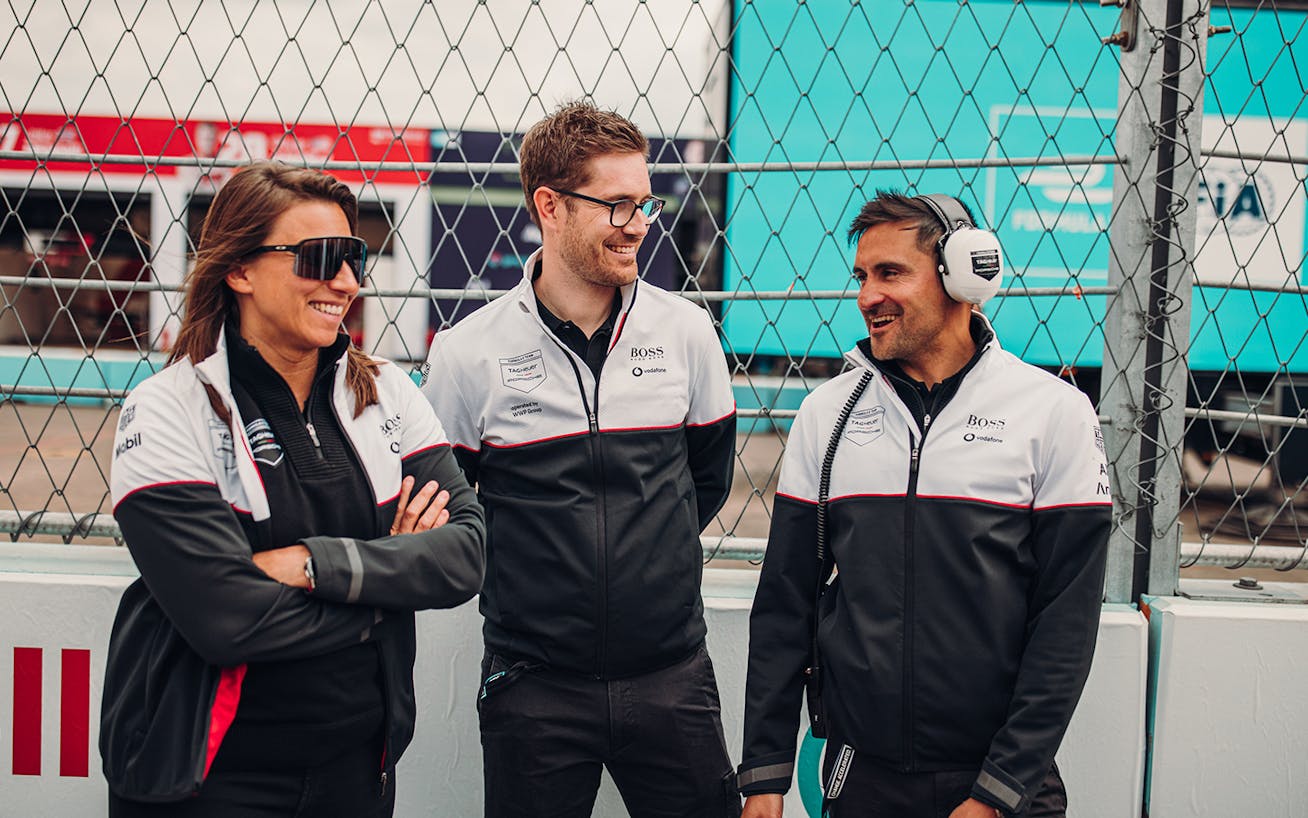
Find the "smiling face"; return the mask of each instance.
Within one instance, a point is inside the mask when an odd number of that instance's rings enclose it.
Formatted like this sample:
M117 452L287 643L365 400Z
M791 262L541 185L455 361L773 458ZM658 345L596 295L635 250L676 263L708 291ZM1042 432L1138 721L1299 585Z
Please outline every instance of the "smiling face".
M349 267L343 262L335 278L325 281L300 278L293 273L294 253L277 251L253 256L227 274L227 285L236 293L240 316L240 334L272 364L274 358L290 361L302 359L335 342L344 316L360 287ZM307 238L352 235L345 212L336 203L321 201L302 201L285 210L274 222L262 245L293 245Z
M953 301L945 292L939 278L935 256L918 246L918 224L911 222L890 222L869 227L859 238L855 257L854 276L859 283L858 306L868 327L870 344L875 359L898 361L905 372L920 380L929 380L922 376L937 369L939 362L952 361L959 343L968 339L968 305Z
M638 273L636 252L649 230L649 225L642 214L636 213L626 226L617 229L610 224L609 209L596 203L565 197L558 210L555 234L559 257L571 274L591 284L610 287L623 286L634 281ZM574 192L608 201L627 199L640 203L651 196L651 185L645 158L641 153L611 153L588 159L587 182Z

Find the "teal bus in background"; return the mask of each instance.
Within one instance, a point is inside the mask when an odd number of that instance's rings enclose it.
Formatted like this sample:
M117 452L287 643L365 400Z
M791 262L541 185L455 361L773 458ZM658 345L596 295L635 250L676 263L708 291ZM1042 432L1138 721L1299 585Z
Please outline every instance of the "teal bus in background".
M1113 156L1121 52L1100 42L1118 29L1119 9L1078 2L973 0L771 3L736 1L730 112L732 160L739 162L878 162ZM1114 165L1104 164L1038 166L735 173L728 178L724 289L731 291L848 291L851 300L732 301L723 310L725 344L738 354L808 358L837 357L866 333L854 306L846 228L860 205L880 188L956 194L1000 237L1006 255L1008 294L985 307L1006 347L1031 363L1058 369L1100 367L1107 296L1074 292L1107 284ZM1301 294L1229 288L1232 280L1275 288L1300 285L1304 267L1305 215L1302 165L1207 158L1197 200L1196 275L1207 285L1194 288L1188 365L1195 371L1288 374L1308 372L1308 310ZM1204 149L1299 157L1308 154L1308 109L1301 66L1308 65L1308 33L1302 4L1293 10L1214 5L1208 23L1234 28L1209 40L1202 122ZM1068 289L1064 296L1022 295L1032 287Z

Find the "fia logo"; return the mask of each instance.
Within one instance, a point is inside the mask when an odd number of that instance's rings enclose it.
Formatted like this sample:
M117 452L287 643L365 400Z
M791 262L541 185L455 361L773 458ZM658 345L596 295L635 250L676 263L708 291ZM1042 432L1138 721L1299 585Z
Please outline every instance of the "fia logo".
M1207 169L1199 183L1197 198L1200 208L1199 213L1205 220L1222 221L1230 235L1243 236L1265 231L1268 226L1267 213L1277 206L1272 197L1272 186L1257 173L1248 173L1238 170Z

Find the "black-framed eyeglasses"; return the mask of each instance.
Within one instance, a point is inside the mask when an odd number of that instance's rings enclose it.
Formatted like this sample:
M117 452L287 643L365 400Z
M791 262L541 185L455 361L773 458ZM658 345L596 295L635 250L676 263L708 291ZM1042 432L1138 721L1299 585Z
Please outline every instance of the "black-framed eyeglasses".
M618 228L625 227L634 217L637 211L643 214L646 222L653 222L660 214L665 204L665 200L652 196L638 203L629 199L624 199L616 201L608 201L571 191L555 189L556 193L586 201L595 204L608 207L610 211L609 221L612 226Z
M367 253L367 243L361 238L350 236L313 237L292 245L271 245L256 247L247 254L246 258L269 252L290 252L295 254L293 272L299 277L321 281L330 281L337 276L342 264L348 265L358 283L362 284Z

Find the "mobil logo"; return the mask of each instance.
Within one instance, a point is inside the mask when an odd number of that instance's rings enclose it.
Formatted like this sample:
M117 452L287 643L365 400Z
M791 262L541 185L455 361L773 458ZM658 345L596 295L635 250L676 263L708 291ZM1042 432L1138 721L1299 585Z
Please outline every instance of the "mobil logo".
M79 648L49 650L39 647L14 646L11 655L12 699L7 713L0 709L0 737L8 732L10 757L9 772L14 776L42 776L43 745L58 743L58 777L88 778L89 774L91 673L91 650ZM57 673L46 673L46 662L57 663ZM47 696L50 704L58 703L57 709L47 706Z

